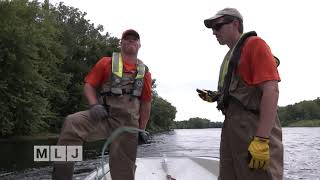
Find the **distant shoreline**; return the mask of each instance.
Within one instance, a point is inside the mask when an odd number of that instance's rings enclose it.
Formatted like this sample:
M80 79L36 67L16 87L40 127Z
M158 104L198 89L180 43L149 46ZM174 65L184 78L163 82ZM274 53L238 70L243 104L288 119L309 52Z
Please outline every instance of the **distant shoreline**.
M35 135L17 136L13 136L5 138L6 137L0 137L0 143L3 142L11 142L26 141L43 140L51 140L58 139L59 135L60 134L52 133L42 133L40 134ZM320 127L320 126L284 126L281 128L316 128ZM151 133L154 134L160 133L162 132L158 132L156 133ZM197 128L200 129L204 129L202 128ZM196 127L195 129L197 129Z
M320 120L318 119L314 119L312 120L302 120L298 121L288 124L289 125L285 127L320 127Z
M22 136L24 135L18 136L13 136L5 138L6 137L0 137L0 142L6 142L21 141L25 141L42 140L49 140L58 139L59 135L60 134L50 133L44 133L46 134L41 133L41 134L34 135L30 135Z

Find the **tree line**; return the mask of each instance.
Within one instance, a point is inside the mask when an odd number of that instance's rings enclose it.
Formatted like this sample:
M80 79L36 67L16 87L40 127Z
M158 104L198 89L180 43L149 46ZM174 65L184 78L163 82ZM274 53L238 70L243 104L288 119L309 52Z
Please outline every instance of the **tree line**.
M278 107L278 115L282 126L285 127L320 127L320 98L316 98L318 99L312 100L306 101L306 100L293 104L285 106ZM174 122L171 128L184 129L191 129L212 128L221 128L223 124L222 122L212 122L208 119L196 117L197 118L191 118L188 120Z
M317 99L308 101L306 100L293 104L285 106L278 107L278 115L282 126L285 127L320 127L320 98L318 97ZM191 118L188 120L175 122L172 127L180 129L180 128L184 129L203 128L221 128L223 124L222 122L212 122L207 119L197 117L195 118Z
M180 121L176 121L173 125L173 128L178 129L195 129L212 128L221 128L223 123L224 122L211 122L209 119L196 117L194 118L189 118L189 120Z
M320 99L318 96L318 98L314 100L304 101L299 102L294 104L281 107L278 108L278 113L282 126L320 126Z
M111 56L114 51L120 52L120 40L116 37L112 37L108 32L104 33L104 28L101 24L96 26L87 19L85 13L76 8L67 6L62 3L55 5L50 4L48 0L43 2L23 0L0 0L0 7L0 119L0 136L5 137L15 135L30 135L42 132L59 132L66 115L82 110L87 109L88 105L83 95L83 81L85 76L96 62L103 56ZM153 88L154 96L151 119L147 129L156 130L165 128L175 120L176 109L168 102L160 97Z

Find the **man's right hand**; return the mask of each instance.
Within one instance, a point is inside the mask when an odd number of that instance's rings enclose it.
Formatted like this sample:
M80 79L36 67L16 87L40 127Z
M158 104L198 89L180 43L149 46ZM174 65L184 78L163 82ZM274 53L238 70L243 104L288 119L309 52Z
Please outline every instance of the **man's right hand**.
M104 106L100 104L93 104L95 105L91 105L89 110L91 118L94 120L98 120L98 121L106 119L108 117L108 113Z
M138 135L138 145L146 144L150 144L151 142L150 143L150 138L149 134L143 132L139 132Z
M256 135L251 142L248 148L248 159L249 165L248 163L249 168L256 169L261 169L265 170L267 169L269 164L270 158L269 138L257 137Z
M215 91L205 90L196 89L196 91L197 91L200 98L205 101L210 102L214 102L218 100L219 96L220 96L218 92Z

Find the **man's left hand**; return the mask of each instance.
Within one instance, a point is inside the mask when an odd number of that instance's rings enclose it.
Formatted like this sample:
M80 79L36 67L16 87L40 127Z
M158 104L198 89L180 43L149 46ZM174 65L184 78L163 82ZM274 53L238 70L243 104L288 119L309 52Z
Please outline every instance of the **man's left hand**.
M196 89L196 90L198 93L199 97L203 100L211 103L217 101L220 96L220 94L216 91L204 90Z
M249 168L256 169L261 169L265 170L268 167L270 158L269 145L269 140L268 138L254 137L254 138L251 142L248 149L248 157L249 165L248 163Z

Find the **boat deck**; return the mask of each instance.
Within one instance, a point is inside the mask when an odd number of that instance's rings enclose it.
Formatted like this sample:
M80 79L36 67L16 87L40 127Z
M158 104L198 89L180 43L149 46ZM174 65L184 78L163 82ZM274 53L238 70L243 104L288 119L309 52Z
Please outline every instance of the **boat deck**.
M206 180L214 180L218 179L219 167L219 160L215 158L207 157L165 157L167 158L159 157L152 157L148 158L137 158L136 161L137 168L136 171L136 175L135 180L162 180L167 179L167 175L169 175L173 178L179 180L181 179L186 180L193 180L197 179ZM97 170L88 176L85 180L94 180L97 173ZM107 164L104 168L104 172L109 172L109 165ZM110 173L105 176L107 180L111 180ZM101 174L101 169L99 169L98 174Z

